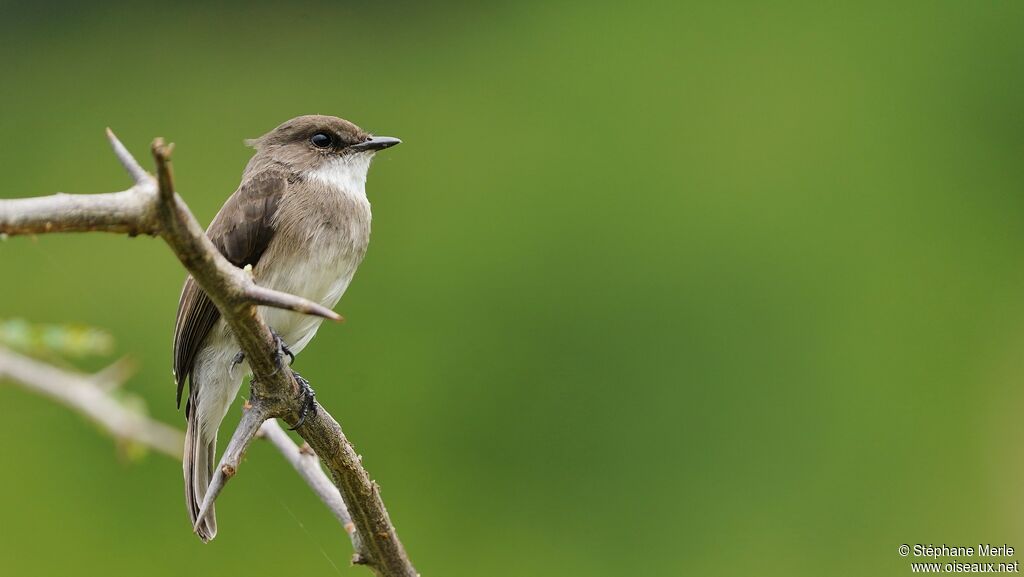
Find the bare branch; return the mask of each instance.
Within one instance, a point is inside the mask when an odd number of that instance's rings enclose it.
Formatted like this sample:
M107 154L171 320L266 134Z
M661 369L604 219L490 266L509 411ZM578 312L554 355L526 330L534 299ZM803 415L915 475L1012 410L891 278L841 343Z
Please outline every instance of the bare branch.
M197 533L199 525L203 524L216 499L226 484L236 473L244 452L257 434L260 428L269 417L262 407L247 404L243 416L221 458L206 493L198 515L194 524L193 530Z
M124 358L90 376L63 370L0 346L0 380L9 380L25 389L57 400L62 404L91 418L117 439L131 441L151 448L180 461L182 457L183 433L143 414L134 412L110 396L110 392L120 386L131 363ZM322 469L316 456L308 446L298 447L273 418L262 423L258 436L269 441L294 468L335 517L351 538L356 552L361 550L353 523L340 493ZM88 399L88 409L81 404L81 399ZM123 427L122 423L133 423L133 427ZM94 399L104 399L97 404Z
M357 557L353 562L359 563L362 557L360 553L362 546L347 508L338 490L324 472L317 456L307 444L298 448L274 418L264 422L258 434L272 443L292 465L299 474L318 496L327 508L331 511L350 537Z
M149 211L152 200L146 196L155 195L155 188L141 186L120 192L83 195L72 195L60 193L46 197L0 200L0 233L13 236L20 235L56 232L82 232L99 231L128 234L132 236L143 234L153 235L157 233L149 218Z
M178 460L182 459L184 435L178 430L129 409L119 403L100 387L94 384L89 376L72 373L15 353L0 346L0 378L14 381L29 390L41 394L85 415L117 439L134 441L153 448Z
M174 147L173 143L167 145L163 139L158 137L154 141L152 145L152 151L157 167L157 178L159 185L159 189L162 202L166 203L170 202L175 193L175 189L173 183L173 172L171 166L171 155Z
M401 575L407 577L418 576L408 559L397 533L380 496L380 489L362 465L362 460L344 434L334 417L327 411L318 405L315 413L307 417L304 424L296 429L299 435L312 446L332 475L335 485L341 490L357 528L364 552L360 561L369 565L378 575ZM294 421L288 420L289 424L294 425Z
M34 199L0 200L0 234L27 234L100 230L109 232L159 234L215 305L234 334L254 376L251 399L253 416L244 418L227 452L233 452L218 474L225 476L220 485L237 469L238 457L265 418L281 418L293 426L298 422L302 403L297 382L278 356L276 342L259 313L259 305L272 306L339 320L338 316L316 303L255 286L248 275L228 262L214 246L181 198L175 193L170 158L172 147L157 138L151 148L157 168L157 179L146 175L112 133L107 135L119 159L138 184L128 191L95 195L60 195ZM416 573L404 550L381 499L378 486L370 478L337 422L325 408L318 405L297 431L322 460L349 507L362 549L357 559L381 576L417 577ZM210 491L206 497L211 506L218 492Z
M119 192L83 195L72 195L61 193L49 196L8 200L0 200L0 234L17 235L56 232L78 232L101 231L134 235L143 234L156 235L158 231L152 218L152 208L157 190L156 182L137 162L108 128L107 135L117 157L133 179L135 184L132 188Z

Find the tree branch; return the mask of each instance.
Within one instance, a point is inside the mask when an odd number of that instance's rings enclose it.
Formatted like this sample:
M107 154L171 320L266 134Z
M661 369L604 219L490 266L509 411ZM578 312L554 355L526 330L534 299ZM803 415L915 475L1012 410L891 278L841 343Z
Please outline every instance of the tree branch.
M99 384L90 377L69 372L18 354L0 346L0 379L13 381L27 389L45 396L71 409L83 414L118 440L130 440L152 448L178 460L182 459L184 436L181 431L130 410L117 401Z
M295 444L281 427L276 419L271 419L264 422L258 434L272 443L292 465L299 474L313 490L332 513L348 534L356 552L353 557L353 564L363 564L361 552L363 548L345 503L338 489L324 472L317 456L307 443L300 447Z
M27 390L46 396L84 415L120 441L130 441L156 450L179 461L182 459L184 436L183 432L126 407L111 395L127 377L127 364L123 359L92 375L84 375L64 370L20 354L0 346L0 381L7 380L20 385ZM262 423L258 436L268 440L287 460L331 512L349 535L357 552L360 548L351 518L340 493L323 470L317 458L307 446L299 447L288 436L273 418Z
M241 420L221 457L218 467L215 471L201 505L199 513L194 523L193 530L197 531L204 522L215 501L229 480L235 475L240 464L244 453L264 422L270 418L262 404L254 406L247 404Z
M180 197L175 193L171 160L172 147L159 138L153 141L152 152L157 168L157 177L148 176L110 130L107 134L115 154L137 184L125 192L94 195L58 195L32 199L0 200L0 234L12 235L57 232L99 231L159 235L214 303L235 336L254 375L250 402L258 417L281 418L293 426L298 422L301 408L298 384L278 354L276 342L258 311L261 304L335 319L317 303L261 287L256 288L249 274L233 266L217 250ZM413 577L417 575L404 550L381 499L377 485L373 483L337 422L319 403L296 430L322 460L349 507L362 548L359 558L379 576ZM240 452L259 429L244 419L232 442ZM217 469L237 471L238 464L228 450Z

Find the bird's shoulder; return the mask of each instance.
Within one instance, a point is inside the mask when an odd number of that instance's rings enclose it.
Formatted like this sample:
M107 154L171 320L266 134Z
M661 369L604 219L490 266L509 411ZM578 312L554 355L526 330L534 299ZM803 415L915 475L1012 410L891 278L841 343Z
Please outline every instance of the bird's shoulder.
M236 266L256 265L274 235L277 212L294 176L285 169L273 167L245 175L238 188L225 203L207 230L207 234L223 255Z

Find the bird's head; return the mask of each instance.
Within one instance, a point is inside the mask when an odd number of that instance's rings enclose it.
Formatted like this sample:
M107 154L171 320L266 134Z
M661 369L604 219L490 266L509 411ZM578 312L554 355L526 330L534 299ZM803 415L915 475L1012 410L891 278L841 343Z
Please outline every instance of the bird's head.
M376 152L400 144L401 140L391 137L371 135L353 123L338 117L321 115L308 115L294 118L283 123L263 136L245 142L256 149L259 155L287 165L299 172L311 171L339 165L368 165L369 161Z

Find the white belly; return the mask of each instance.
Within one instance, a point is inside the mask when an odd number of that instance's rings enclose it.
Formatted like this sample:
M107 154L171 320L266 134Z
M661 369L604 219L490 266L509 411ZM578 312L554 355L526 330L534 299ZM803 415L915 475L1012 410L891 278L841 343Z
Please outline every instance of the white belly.
M337 304L349 285L359 263L350 259L339 259L331 263L321 263L317 258L310 258L308 253L297 257L290 265L272 273L257 281L261 285L284 292L299 295L332 309ZM264 319L268 326L280 336L294 353L298 354L315 334L323 319L315 316L302 314L271 307L260 307Z

